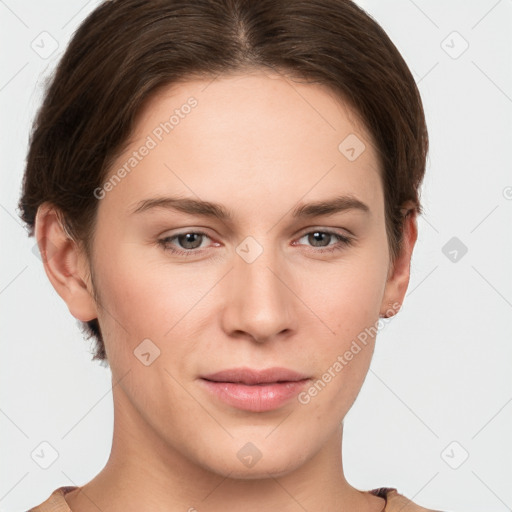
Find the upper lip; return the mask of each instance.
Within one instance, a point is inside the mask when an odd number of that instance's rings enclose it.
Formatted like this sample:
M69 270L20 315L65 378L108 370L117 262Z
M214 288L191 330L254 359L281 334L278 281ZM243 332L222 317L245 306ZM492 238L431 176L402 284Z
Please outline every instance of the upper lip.
M204 379L217 382L223 382L240 383L250 385L267 383L298 381L309 378L308 376L286 368L278 367L273 367L259 370L248 368L236 368L223 370L215 373L201 376Z

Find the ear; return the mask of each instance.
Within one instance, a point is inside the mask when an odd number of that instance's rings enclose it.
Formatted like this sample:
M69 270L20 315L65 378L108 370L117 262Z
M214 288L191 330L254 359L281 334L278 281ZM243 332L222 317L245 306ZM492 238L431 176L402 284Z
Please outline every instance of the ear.
M84 322L94 319L98 316L95 302L92 293L92 285L86 275L90 275L89 270L89 264L85 255L78 245L66 232L55 206L47 202L41 205L38 209L35 222L35 234L46 274L56 291L65 302L71 314L76 318Z
M410 265L413 249L417 239L417 212L413 208L408 210L403 221L403 238L401 250L394 263L390 267L381 306L380 317L387 317L394 316L398 311L403 301L408 287L410 275Z

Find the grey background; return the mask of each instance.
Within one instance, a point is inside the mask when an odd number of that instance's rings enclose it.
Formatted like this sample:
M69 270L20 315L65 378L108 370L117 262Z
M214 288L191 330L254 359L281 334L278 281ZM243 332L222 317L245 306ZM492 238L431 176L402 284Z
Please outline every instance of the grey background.
M384 27L410 66L423 96L431 144L427 172L422 192L425 215L419 219L419 237L413 258L411 281L402 311L380 331L371 368L359 397L345 420L344 463L348 481L361 490L390 485L424 507L456 512L512 511L512 345L511 341L512 295L511 262L512 178L510 154L512 127L512 0L461 1L361 0L357 1ZM41 98L44 80L52 70L76 27L99 1L0 1L0 108L1 114L0 265L0 379L0 509L7 511L24 510L43 501L60 485L83 485L99 472L109 456L113 422L110 370L90 361L90 343L82 339L75 321L47 279L32 238L28 238L16 213L30 124Z

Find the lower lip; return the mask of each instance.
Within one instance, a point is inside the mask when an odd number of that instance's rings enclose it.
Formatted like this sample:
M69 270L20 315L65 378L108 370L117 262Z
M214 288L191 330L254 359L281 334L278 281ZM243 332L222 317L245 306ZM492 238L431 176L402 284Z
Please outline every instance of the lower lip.
M279 382L257 385L247 385L239 383L221 382L215 382L201 379L207 389L226 403L239 409L255 412L262 412L276 409L283 405L297 395L310 379L304 379L299 381Z

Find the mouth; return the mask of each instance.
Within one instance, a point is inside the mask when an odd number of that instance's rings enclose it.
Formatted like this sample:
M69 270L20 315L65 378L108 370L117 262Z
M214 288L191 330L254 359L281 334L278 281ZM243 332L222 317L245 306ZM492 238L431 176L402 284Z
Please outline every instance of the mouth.
M262 412L276 409L287 403L312 379L308 376L285 368L275 367L263 370L258 370L247 368L238 368L226 370L203 376L200 379L205 389L226 404L236 408L253 412Z

